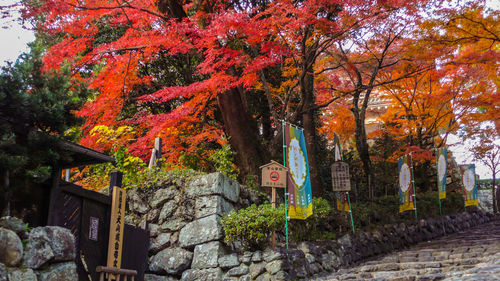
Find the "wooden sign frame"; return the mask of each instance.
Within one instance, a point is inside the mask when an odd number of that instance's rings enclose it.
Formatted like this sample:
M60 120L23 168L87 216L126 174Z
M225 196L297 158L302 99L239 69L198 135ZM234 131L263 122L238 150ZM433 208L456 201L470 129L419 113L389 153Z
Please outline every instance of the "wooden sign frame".
M332 190L335 191L350 191L351 189L350 181L349 166L347 163L340 161L336 161L338 162L334 162L331 166L332 182Z
M261 182L261 186L265 187L280 188L286 188L286 179L288 168L282 165L275 161L271 160L271 162L260 167L262 173Z

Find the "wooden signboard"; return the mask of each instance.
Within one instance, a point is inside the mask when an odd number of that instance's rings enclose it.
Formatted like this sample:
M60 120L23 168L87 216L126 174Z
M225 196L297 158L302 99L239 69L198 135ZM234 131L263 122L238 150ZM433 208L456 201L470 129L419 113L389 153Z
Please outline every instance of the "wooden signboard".
M270 161L272 162L262 166L260 168L262 172L262 181L261 186L277 188L286 188L286 174L288 169L284 166L274 161Z
M271 160L271 162L260 167L262 174L262 182L261 186L266 187L272 187L272 207L275 208L276 206L276 188L286 188L287 182L286 178L288 169L284 166L275 161ZM276 246L276 235L274 231L272 234L272 240L271 244L274 249Z
M332 177L332 190L335 191L349 191L351 190L349 173L349 166L348 164L344 162L339 161L334 163L333 163L331 167Z
M122 245L123 241L125 212L126 197L126 193L124 189L115 186L113 189L112 199L111 214L110 226L109 239L108 250L107 267L117 268L121 268L122 252Z

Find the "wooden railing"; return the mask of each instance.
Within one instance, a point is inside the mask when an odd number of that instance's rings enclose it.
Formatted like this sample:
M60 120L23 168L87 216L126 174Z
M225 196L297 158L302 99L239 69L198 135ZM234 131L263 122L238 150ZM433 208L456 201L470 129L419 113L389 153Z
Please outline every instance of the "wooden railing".
M133 270L114 268L102 266L97 266L96 268L96 272L100 273L99 281L105 281L103 280L111 281L109 280L126 281L134 281L137 274L137 270Z

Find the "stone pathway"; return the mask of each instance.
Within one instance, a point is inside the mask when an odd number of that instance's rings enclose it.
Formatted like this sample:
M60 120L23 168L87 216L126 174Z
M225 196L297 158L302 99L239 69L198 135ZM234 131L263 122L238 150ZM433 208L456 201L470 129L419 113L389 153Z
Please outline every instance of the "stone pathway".
M315 280L369 280L386 281L441 280L500 280L500 220L496 219L490 222L465 231L449 235L432 241L420 243L408 249L385 255L350 268L342 269L335 273L325 276L312 279Z

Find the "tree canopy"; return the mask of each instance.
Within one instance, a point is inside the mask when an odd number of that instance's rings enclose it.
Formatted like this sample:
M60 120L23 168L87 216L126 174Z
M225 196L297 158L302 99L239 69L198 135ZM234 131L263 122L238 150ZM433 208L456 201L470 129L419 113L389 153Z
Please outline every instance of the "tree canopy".
M58 72L69 68L72 78L86 84L93 93L77 114L84 119L81 143L100 150L110 150L110 145L98 140L101 135L91 132L97 125L117 129L126 125L134 130L122 141L133 154L147 159L155 136L164 138L166 161L181 165L196 165L202 169L210 169L208 158L229 143L242 178L258 174L258 167L269 159L281 159L281 119L304 127L314 194L319 195L327 188L323 167L328 166L327 139L336 130L343 140L356 148L370 196L374 195L376 186L365 123L373 97L386 97L391 105L382 119L384 134L393 136L410 148L429 154L434 147L444 145L445 134L464 126L471 127L492 120L499 126L498 67L498 10L486 9L484 1L453 2L424 0L344 1L333 0L275 1L179 1L150 0L105 2L99 1L53 0L41 1L27 0L22 3L23 16L34 23L38 33L45 35L50 46L43 58L43 70Z

